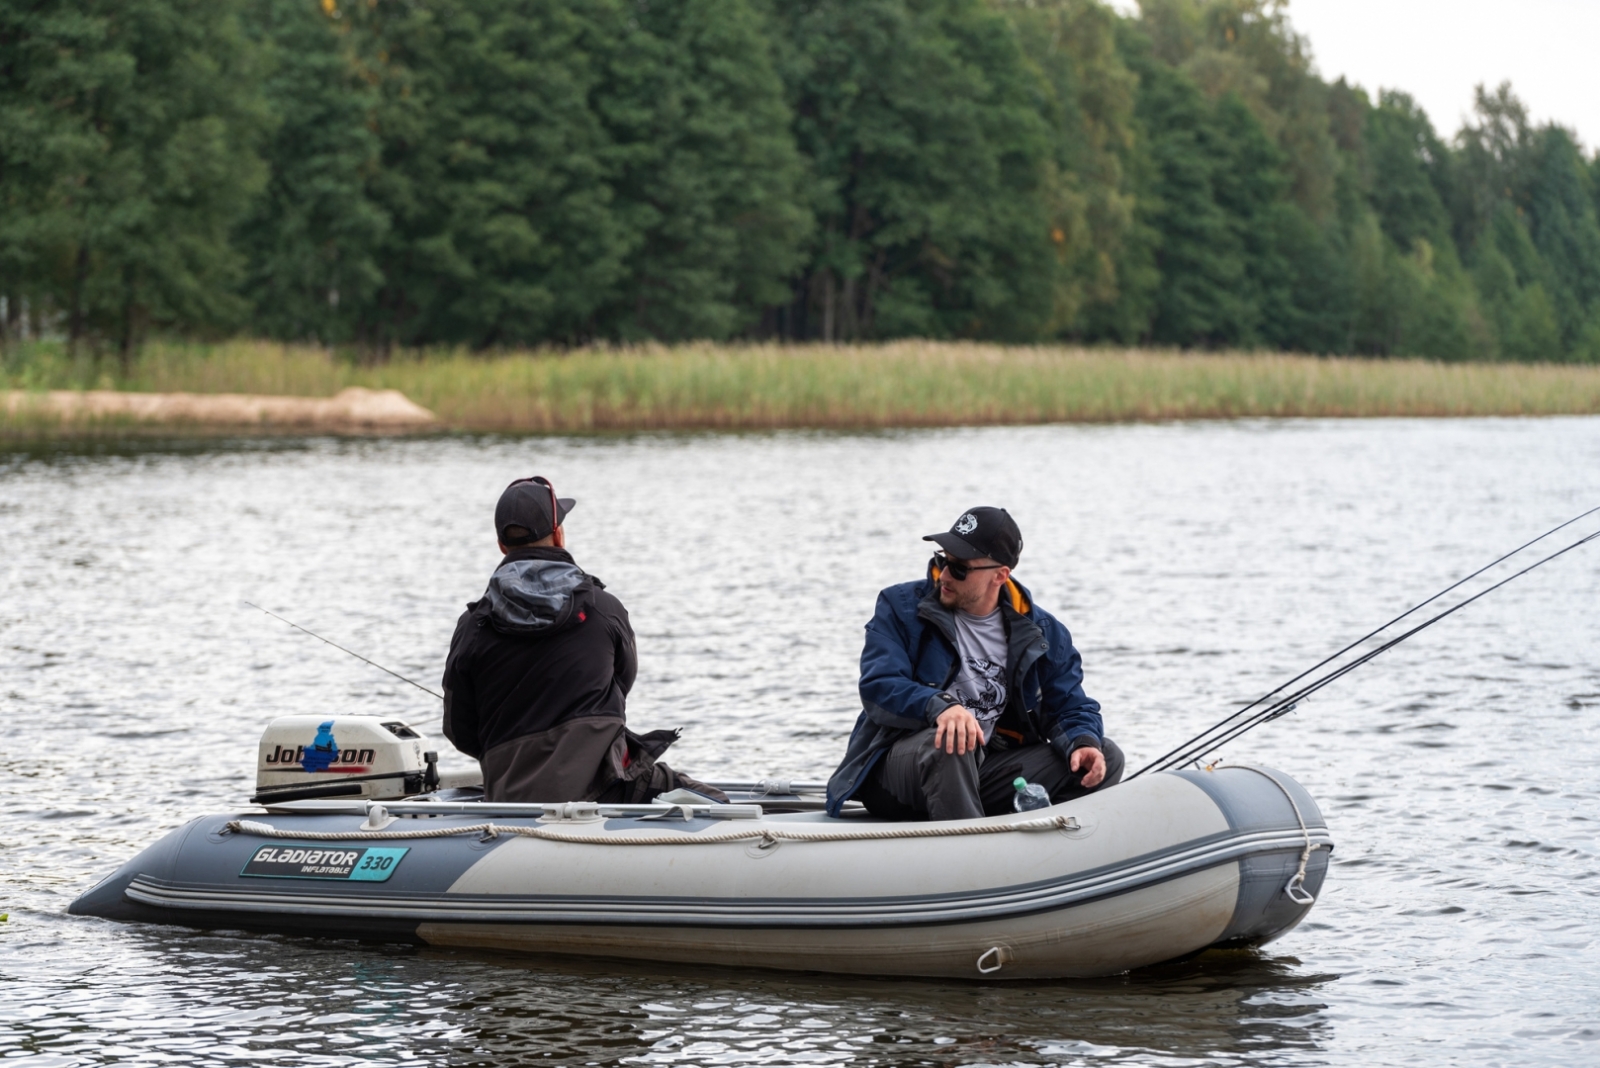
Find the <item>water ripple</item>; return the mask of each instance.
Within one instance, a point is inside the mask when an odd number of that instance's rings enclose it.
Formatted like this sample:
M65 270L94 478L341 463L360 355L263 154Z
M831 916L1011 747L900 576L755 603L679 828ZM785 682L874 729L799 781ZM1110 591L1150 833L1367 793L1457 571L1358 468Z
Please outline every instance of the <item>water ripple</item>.
M825 777L853 723L860 633L878 587L917 575L928 548L917 539L980 500L1007 504L1028 536L1020 578L1071 627L1114 736L1138 763L1529 535L1600 500L1600 419L1301 422L572 439L315 440L46 449L0 457L0 832L0 1053L39 1064L404 1065L1054 1065L1569 1064L1592 1060L1600 1032L1599 926L1600 708L1600 555L1566 557L1429 631L1226 752L1286 769L1320 800L1339 845L1322 899L1301 928L1264 950L1219 952L1109 980L993 986L859 979L528 958L67 919L63 908L79 892L164 830L248 797L258 729L282 713L381 714L437 730L438 707L413 690L237 604L246 597L433 685L460 605L477 596L496 559L488 516L509 478L542 471L582 502L568 523L576 556L625 600L640 636L641 670L629 715L640 727L685 726L673 763L706 775Z

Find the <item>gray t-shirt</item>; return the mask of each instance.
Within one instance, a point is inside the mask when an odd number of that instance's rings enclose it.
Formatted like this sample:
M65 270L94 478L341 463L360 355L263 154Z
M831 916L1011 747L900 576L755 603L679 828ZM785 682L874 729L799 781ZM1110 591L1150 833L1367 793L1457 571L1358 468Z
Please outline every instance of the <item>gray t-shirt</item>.
M958 610L953 613L958 651L961 664L951 686L951 692L978 720L983 732L984 745L988 743L1006 702L1007 642L1002 614L998 609L986 616L977 616Z

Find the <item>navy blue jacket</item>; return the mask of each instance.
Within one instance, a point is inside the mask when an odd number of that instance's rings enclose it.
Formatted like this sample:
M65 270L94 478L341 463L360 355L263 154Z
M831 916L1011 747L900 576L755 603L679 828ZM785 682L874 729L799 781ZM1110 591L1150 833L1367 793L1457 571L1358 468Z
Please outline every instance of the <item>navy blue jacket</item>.
M890 587L880 593L873 619L867 624L861 663L860 693L864 704L842 762L828 782L827 814L838 817L844 801L853 795L888 747L909 734L934 726L938 716L957 701L948 691L958 667L953 612L939 603L936 583L930 577ZM1099 704L1084 694L1081 659L1064 625L1035 605L1027 591L1012 580L1002 592L1000 603L1008 637L1008 698L1004 716L1023 725L1024 745L1048 742L1066 756L1079 747L1102 747L1103 728Z

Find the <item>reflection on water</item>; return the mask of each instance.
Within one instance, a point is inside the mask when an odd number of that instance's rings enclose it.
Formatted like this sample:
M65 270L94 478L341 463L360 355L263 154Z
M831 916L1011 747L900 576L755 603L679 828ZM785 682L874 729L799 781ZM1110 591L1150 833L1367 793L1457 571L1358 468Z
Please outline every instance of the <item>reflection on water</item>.
M670 975L617 962L537 959L260 936L142 929L119 934L127 954L116 969L86 968L54 993L47 1011L75 1027L36 1027L27 1047L68 1060L102 1061L154 1053L241 1062L322 1063L341 1057L470 1065L522 1063L680 1065L817 1064L936 1065L1115 1062L1153 1054L1168 1064L1255 1063L1317 1048L1324 1023L1318 988L1332 979L1291 958L1252 951L1212 951L1192 960L1106 980L996 985L845 978L686 969Z
M1600 419L1538 421L1285 423L551 440L294 441L11 454L0 467L0 913L0 1055L28 1054L39 1064L123 1063L824 1065L1582 1063L1595 1059L1600 982L1592 963L1600 903L1599 820L1600 554L1562 560L1403 647L1227 752L1286 769L1318 797L1339 845L1323 898L1302 927L1264 950L1219 952L1109 980L1011 985L866 980L518 957L69 920L64 905L113 865L190 815L236 807L249 792L255 736L275 714L367 712L436 725L438 709L415 691L239 605L248 597L432 686L460 604L477 595L495 559L488 513L506 480L538 470L581 501L569 524L576 555L627 603L640 639L642 669L629 714L642 727L687 727L672 762L707 776L825 776L855 716L854 663L876 588L917 574L927 549L917 538L980 500L1008 504L1028 538L1020 578L1072 628L1113 732L1136 764L1533 532L1600 501Z

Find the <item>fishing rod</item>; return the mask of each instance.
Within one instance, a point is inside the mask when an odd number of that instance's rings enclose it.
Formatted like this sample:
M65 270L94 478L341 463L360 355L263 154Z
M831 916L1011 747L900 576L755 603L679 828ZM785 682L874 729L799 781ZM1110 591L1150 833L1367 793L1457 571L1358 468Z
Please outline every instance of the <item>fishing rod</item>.
M1197 759L1200 754L1228 743L1254 727L1282 716L1293 710L1299 702L1408 638L1485 595L1553 559L1600 537L1597 531L1546 557L1377 647L1350 663L1323 676L1258 713L1245 722L1234 727L1221 737L1198 745L1185 746L1183 753L1160 764L1157 770L1164 770Z
M1330 656L1144 766L1127 779L1132 779L1152 769L1160 771L1191 762L1207 751L1219 748L1257 726L1285 715L1309 696L1397 645L1502 586L1555 559L1600 537L1600 531L1596 531L1548 555L1369 651L1353 661L1323 675L1256 712L1242 722L1234 722L1310 674L1467 582L1566 527L1600 511L1597 506L1557 526L1507 553L1344 647Z
M1296 683L1397 623L1542 540L1600 511L1599 505L1556 526L1499 557L1355 640L1279 686L1239 709L1212 727L1158 758L1137 774L1195 744L1210 734L1221 729ZM1212 747L1208 742L1200 748Z
M324 637L269 610L246 600L243 603L287 624L292 627L382 671L443 701L443 695L421 684Z

